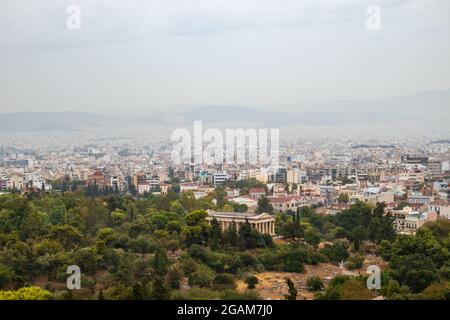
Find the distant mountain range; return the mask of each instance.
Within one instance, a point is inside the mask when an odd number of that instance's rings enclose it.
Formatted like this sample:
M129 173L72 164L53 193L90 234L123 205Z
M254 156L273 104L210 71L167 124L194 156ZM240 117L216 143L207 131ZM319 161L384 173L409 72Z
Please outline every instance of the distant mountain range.
M175 113L158 113L146 116L120 117L94 113L72 112L46 112L0 113L0 132L33 131L69 131L78 130L83 126L128 125L165 125L169 126L191 124L196 120L201 120L207 124L222 122L246 122L279 127L297 125L342 126L354 124L411 124L447 126L450 121L450 90L429 92L403 97L396 97L372 101L357 100L326 103L318 103L298 106L298 110L315 110L311 112L300 112L266 111L258 109L245 107L213 105L199 107L188 111Z
M142 118L146 123L155 123L180 124L191 123L195 120L202 120L206 122L227 122L234 121L257 122L265 124L280 126L303 125L345 125L357 123L406 123L429 124L437 123L442 124L450 121L450 89L440 91L431 91L408 96L394 97L376 100L353 100L322 103L306 103L289 109L304 110L300 112L266 111L252 108L231 106L212 105L196 108L182 113L161 113Z

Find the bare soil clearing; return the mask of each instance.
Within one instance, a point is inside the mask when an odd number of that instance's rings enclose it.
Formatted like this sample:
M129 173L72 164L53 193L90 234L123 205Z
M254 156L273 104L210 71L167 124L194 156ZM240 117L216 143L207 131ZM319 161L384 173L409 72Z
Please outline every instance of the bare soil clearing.
M317 265L305 265L305 273L299 273L277 272L273 271L269 272L263 272L255 274L259 281L259 284L257 285L255 290L259 293L264 300L277 300L284 299L284 295L288 294L288 289L286 283L286 278L289 278L293 281L298 293L297 299L303 300L304 299L310 300L314 299L314 292L309 292L306 286L307 279L314 276L317 276L321 278L326 289L330 280L337 275L351 275L355 276L360 275L365 275L368 265L378 265L383 271L387 266L387 262L384 261L379 257L372 255L365 256L364 264L362 268L355 270L347 270L342 267L328 263L324 263ZM241 280L237 282L237 291L246 291L247 285Z

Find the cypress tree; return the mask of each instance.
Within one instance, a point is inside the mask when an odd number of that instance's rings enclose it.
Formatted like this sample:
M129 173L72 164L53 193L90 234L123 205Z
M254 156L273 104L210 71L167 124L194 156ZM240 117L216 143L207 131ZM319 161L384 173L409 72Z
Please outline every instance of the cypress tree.
M216 250L220 247L222 240L222 229L219 222L214 218L211 223L210 243L211 249Z
M288 278L286 279L286 283L288 286L288 294L284 296L286 300L296 300L297 296L297 289L296 289L294 284L290 278Z

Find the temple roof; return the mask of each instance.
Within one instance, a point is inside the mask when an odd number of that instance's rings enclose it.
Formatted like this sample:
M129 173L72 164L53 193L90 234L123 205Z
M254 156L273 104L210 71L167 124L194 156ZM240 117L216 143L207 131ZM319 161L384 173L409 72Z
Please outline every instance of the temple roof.
M258 220L269 218L275 219L274 216L267 213L263 213L259 214L255 213L251 213L245 212L247 213L235 212L220 212L212 211L208 210L208 216L211 217L222 218L237 219Z

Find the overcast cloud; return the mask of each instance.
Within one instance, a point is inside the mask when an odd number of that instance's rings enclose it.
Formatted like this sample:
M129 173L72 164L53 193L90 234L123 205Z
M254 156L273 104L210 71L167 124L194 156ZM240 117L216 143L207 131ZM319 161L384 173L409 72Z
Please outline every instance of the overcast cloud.
M63 111L70 110L120 113L170 111L211 104L251 106L275 110L282 109L296 111L299 104L310 101L332 101L344 99L374 99L450 88L450 0L341 0L56 0L1 0L0 5L0 112L35 111ZM81 30L68 30L66 9L71 3L81 7ZM366 29L367 7L374 4L381 8L381 30Z

